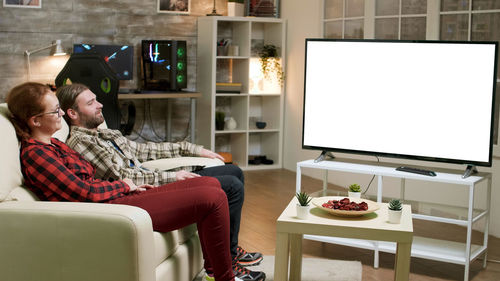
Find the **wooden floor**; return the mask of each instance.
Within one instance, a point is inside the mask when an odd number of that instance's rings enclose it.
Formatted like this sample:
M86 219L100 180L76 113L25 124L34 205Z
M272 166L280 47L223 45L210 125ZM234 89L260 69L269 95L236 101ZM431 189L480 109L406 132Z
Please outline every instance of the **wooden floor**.
M274 255L276 234L276 220L294 195L295 191L295 173L287 170L245 171L245 197L240 234L240 245L250 251L259 251L266 255ZM377 270L373 266L373 251L307 240L303 240L303 256L348 260L357 260L363 263L363 281L380 281L393 280L393 274L394 254L380 253L380 266ZM416 258L412 258L410 280L463 280L464 266ZM490 236L489 241L488 261L486 269L482 269L482 261L476 261L471 264L470 280L477 281L495 281L500 280L500 263L494 262L500 260L500 239ZM414 220L414 233L421 236L464 242L466 233L465 228L459 226ZM322 186L320 181L303 175L302 180L303 190L307 192L317 191ZM473 233L473 241L482 241L480 233ZM335 189L334 185L328 187Z

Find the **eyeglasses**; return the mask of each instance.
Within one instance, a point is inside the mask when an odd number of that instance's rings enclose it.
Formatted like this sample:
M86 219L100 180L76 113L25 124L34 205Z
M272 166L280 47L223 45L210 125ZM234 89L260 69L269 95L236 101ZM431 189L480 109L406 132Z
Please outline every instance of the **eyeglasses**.
M48 114L57 114L58 119L60 116L61 118L61 110L60 106L58 106L55 111L42 113L35 115L34 115L35 117L42 116Z

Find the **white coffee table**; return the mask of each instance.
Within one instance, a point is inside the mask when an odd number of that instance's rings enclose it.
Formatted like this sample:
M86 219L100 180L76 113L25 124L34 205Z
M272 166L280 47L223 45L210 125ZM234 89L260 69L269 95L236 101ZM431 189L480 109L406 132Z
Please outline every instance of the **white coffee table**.
M413 238L413 229L411 211L411 205L403 205L403 212L400 224L391 224L387 222L387 204L379 203L381 208L373 213L358 217L337 217L327 213L320 209L311 206L310 213L307 220L301 220L296 217L296 198L294 197L277 220L277 235L275 255L275 281L287 281L285 280L297 281L301 280L302 256L302 239L304 234L340 237L381 241L389 241L396 242L397 246L395 264L395 280L409 280L409 273L411 254L411 246ZM288 279L288 274L289 256L290 258L290 279Z

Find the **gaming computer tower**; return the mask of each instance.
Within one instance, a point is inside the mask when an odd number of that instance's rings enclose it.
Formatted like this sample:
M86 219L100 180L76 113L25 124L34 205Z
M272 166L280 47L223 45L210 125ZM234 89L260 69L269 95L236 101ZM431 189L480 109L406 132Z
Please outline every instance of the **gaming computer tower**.
M144 90L160 90L173 91L182 89L187 87L187 56L186 41L166 40L142 40L142 70L144 86Z

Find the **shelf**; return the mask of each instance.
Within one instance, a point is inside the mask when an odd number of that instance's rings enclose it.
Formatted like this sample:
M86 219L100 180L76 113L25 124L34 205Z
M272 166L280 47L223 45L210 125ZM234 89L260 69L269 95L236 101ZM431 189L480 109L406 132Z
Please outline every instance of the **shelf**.
M279 132L279 129L265 129L267 128L261 129L255 128L251 128L247 131L250 133L264 133L275 132Z
M197 56L198 65L197 72L197 89L204 94L197 102L196 126L200 131L195 135L199 138L195 141L216 152L230 152L233 156L233 162L237 163L242 169L273 169L282 167L282 154L284 91L283 86L273 87L268 87L269 83L258 76L254 76L250 71L261 73L260 65L252 62L258 60L257 50L264 44L275 44L278 48L282 66L285 67L286 42L285 38L286 28L283 19L238 17L215 17L198 17ZM226 118L231 117L235 119L237 125L234 130L215 130L215 118L216 112L224 112ZM248 157L254 153L258 153L266 156L274 161L274 165L248 165ZM241 83L241 92L217 93L217 83ZM229 56L226 48L220 46L221 41L229 45L238 46L238 56ZM267 123L265 129L258 129L255 125L255 121L263 121Z
M250 57L246 56L216 56L216 59L247 59Z
M239 130L216 130L215 133L218 134L229 134L242 133L246 133L246 130L241 130L241 129Z
M447 206L445 211L433 209L440 204L412 201L412 218L442 223L459 225L466 227L465 243L414 236L411 256L416 257L464 265L464 280L468 281L470 263L480 256L486 254L488 243L488 231L491 197L491 173L478 173L467 178L462 178L463 171L447 169L436 169L436 177L401 172L396 170L397 165L393 163L377 163L352 159L344 160L337 158L331 160L316 162L308 160L297 163L296 193L301 191L301 168L310 168L324 170L322 193L328 193L327 185L328 181L328 170L360 174L367 174L376 176L378 180L376 202L383 202L383 177L401 178L400 193L405 194L405 183L407 179L455 184L464 187L468 194L468 203L466 208L453 206ZM314 236L305 237L314 240L373 250L375 251L374 266L378 268L378 251L395 253L395 245L388 242ZM486 191L483 195L486 203L484 209L474 208L477 184L486 181ZM482 245L472 244L472 228L480 219L484 222L481 228L483 238ZM483 260L483 268L487 261ZM409 203L410 199L404 202ZM463 188L457 190L465 190ZM321 194L320 190L317 194Z
M428 259L438 261L464 265L466 264L465 250L466 244L452 241L441 240L417 236L414 236L413 239L411 256L414 257ZM307 239L321 242L332 243L347 246L361 248L371 250L376 250L376 243L378 243L378 250L382 252L390 253L394 254L396 250L396 243L380 241L375 241L354 239L322 236L310 235L304 235L304 238ZM487 248L481 245L471 244L471 259L473 260L483 253Z
M258 165L254 165L248 164L248 166L244 169L249 170L262 170L277 169L281 169L281 166L279 165L274 164L272 165L263 165L265 164Z

